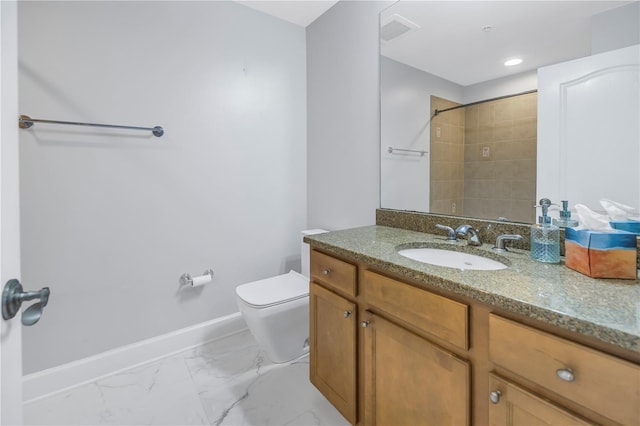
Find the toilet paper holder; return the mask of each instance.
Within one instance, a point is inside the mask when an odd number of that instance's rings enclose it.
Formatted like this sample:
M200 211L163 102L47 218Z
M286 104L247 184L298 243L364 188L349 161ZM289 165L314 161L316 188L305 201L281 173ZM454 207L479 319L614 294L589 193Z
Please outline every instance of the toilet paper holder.
M213 269L209 269L204 271L203 275L199 276L192 277L189 273L183 273L179 278L179 282L181 287L193 287L203 285L208 283L213 280L214 273Z

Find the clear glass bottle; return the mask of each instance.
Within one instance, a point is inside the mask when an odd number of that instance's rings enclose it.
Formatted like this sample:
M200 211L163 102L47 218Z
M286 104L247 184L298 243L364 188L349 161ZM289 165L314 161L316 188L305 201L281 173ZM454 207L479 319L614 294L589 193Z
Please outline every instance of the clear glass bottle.
M551 204L549 199L544 198L540 200L540 205L535 207L542 207L542 215L538 217L538 224L534 224L531 228L531 249L530 254L532 259L540 262L549 263L559 263L560 259L560 231L559 227L552 224L551 219L548 215L548 209Z

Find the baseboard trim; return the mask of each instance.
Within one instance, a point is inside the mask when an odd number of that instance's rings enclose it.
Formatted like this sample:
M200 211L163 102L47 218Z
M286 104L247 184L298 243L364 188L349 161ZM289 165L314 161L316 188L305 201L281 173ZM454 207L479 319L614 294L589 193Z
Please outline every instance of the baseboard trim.
M23 400L25 404L42 398L136 366L142 365L235 333L245 330L247 326L239 311L233 314L202 323L159 336L141 341L69 363L23 376Z

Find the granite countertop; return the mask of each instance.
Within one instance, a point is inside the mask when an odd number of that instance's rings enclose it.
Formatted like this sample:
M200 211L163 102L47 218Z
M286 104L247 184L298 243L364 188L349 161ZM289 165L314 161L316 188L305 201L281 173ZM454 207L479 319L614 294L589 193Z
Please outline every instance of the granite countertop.
M446 289L452 292L504 310L520 314L627 349L640 352L640 287L638 280L594 279L565 267L563 261L559 264L548 264L531 261L529 251L512 249L508 252L498 254L511 265L506 269L494 271L462 270L431 265L406 258L397 253L398 246L416 243L428 243L465 251L470 248L463 239L455 243L445 241L443 236L378 225L307 236L303 239L311 246L355 262L362 262L407 278L426 282L433 287ZM491 258L498 256L491 250L492 244L485 244L475 249Z

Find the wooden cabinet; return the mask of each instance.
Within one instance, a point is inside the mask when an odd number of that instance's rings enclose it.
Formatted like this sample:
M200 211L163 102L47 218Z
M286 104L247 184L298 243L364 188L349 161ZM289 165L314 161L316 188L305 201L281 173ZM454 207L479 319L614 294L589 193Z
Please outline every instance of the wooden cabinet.
M492 374L490 378L489 411L489 426L545 425L561 425L565 426L576 425L587 425L592 424L557 406L531 393L508 381L499 378Z
M364 333L364 425L469 425L469 404L470 398L469 375L469 364L431 343L427 340L375 314L366 313L362 322Z
M310 285L310 380L352 425L357 422L357 324L357 306L354 302L357 289L357 266L311 249L310 273L312 281Z
M470 423L470 367L468 363L432 342L443 341L465 350L468 346L468 306L365 269L362 274L361 297L362 304L377 311L379 315L366 310L361 323L363 334L363 399L364 425L465 425ZM410 325L417 333L410 331L399 323Z
M366 269L363 274L362 296L367 305L382 311L388 316L410 324L421 332L430 337L453 345L464 350L468 350L468 306L445 297L434 294Z
M356 414L356 310L355 304L311 281L310 286L310 380L350 423L355 424L357 419Z
M489 358L497 366L509 371L535 385L588 409L596 412L620 424L636 425L640 424L640 367L634 364L555 336L543 331L517 323L493 314L489 314Z
M353 425L452 425L479 424L501 425L640 424L640 358L626 353L627 361L568 339L583 341L582 337L543 323L536 327L518 322L518 318L529 324L539 324L509 312L506 317L491 306L452 294L450 299L442 289L429 290L429 283L399 281L364 264L355 265L313 249L311 256L310 313L310 380Z
M355 298L356 293L357 270L356 266L314 250L312 250L310 256L310 273L312 280L321 284L325 287L351 298Z
M357 268L349 263L312 249L311 256L310 310L310 380L323 394L352 424L379 425L465 425L470 423L470 364L429 340L447 342L463 349L468 348L468 306L414 287L368 270L363 270L360 284L357 279ZM418 332L412 331L398 323L413 325ZM375 309L377 313L363 311L367 307Z

